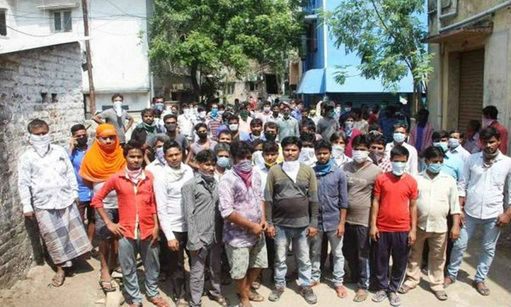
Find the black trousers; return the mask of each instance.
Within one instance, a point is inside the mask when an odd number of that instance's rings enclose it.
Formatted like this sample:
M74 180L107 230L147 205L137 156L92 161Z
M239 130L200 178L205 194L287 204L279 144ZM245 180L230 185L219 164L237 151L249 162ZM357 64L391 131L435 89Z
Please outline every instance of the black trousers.
M371 250L374 261L374 275L376 279L375 290L382 290L390 292L397 292L403 277L406 269L409 251L408 240L408 232L380 232L378 241L373 241ZM390 257L392 257L392 270L389 275L389 265Z
M162 232L160 241L161 247L160 251L161 270L168 273L168 277L171 281L174 293L174 299L186 299L187 297L186 285L188 284L185 280L184 253L189 253L186 249L187 239L187 232L173 232L175 238L179 243L179 251L171 251L167 244L167 238Z
M358 283L357 284L360 289L369 289L369 273L370 275L369 264L370 249L369 240L369 231L368 227L346 223L343 244L343 253L347 262L351 275L351 280Z

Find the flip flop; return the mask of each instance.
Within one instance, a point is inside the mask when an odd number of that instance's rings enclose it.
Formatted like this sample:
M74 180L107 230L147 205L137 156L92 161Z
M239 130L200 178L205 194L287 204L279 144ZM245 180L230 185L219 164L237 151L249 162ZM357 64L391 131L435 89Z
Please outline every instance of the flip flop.
M99 284L101 288L104 292L115 292L117 288L116 287L112 280L108 281L103 281L101 280L100 279Z
M368 296L368 292L367 290L363 290L363 293L358 291L360 291L359 289L356 294L353 300L355 302L362 302L366 300Z
M264 297L257 292L258 291L252 290L249 294L249 300L252 301L256 302L260 302L264 301Z
M447 293L444 291L434 291L434 293L437 299L441 301L444 301L448 299Z
M490 289L485 285L484 281L476 282L475 280L473 283L473 286L478 292L479 293L484 296L489 296L490 294Z
M398 292L401 294L405 294L409 292L409 291L413 289L413 288L408 286L404 284L398 289Z
M61 273L56 273L52 279L52 281L50 285L52 287L58 287L62 286L65 280L65 273L59 274Z
M147 300L158 307L169 307L169 304L161 297L157 297L153 298Z

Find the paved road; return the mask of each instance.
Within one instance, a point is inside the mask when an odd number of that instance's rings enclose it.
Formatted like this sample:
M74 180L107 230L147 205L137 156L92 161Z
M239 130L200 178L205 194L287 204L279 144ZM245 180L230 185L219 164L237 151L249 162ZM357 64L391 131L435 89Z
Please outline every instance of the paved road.
M54 306L58 307L81 306L105 306L105 298L98 286L98 262L93 259L81 263L75 276L68 278L62 288L49 288L48 283L54 273L48 265L35 267L30 270L27 279L19 281L15 286L8 290L0 291L0 306ZM427 284L424 280L418 287L402 297L402 306L489 306L511 306L511 254L507 246L500 246L489 276L488 285L492 292L491 296L485 297L478 294L470 285L475 271L474 265L478 251L478 246L473 245L465 258L460 275L459 281L448 289L449 300L445 302L438 301L428 289ZM374 303L369 299L363 303L354 303L352 300L354 296L354 285L348 284L348 297L343 300L337 298L334 290L325 283L313 288L318 297L318 306L389 306L388 301L378 304ZM290 282L285 292L278 303L272 303L267 301L260 303L254 303L254 306L286 306L295 307L307 305L298 293L294 282ZM233 284L224 288L228 297L234 305L238 303L233 290ZM260 291L266 298L270 292L268 277ZM161 284L162 294L167 298L165 293L169 293L169 285L167 281ZM203 297L204 306L219 306ZM109 299L109 303L115 305L115 294ZM144 306L153 306L149 302L144 302Z

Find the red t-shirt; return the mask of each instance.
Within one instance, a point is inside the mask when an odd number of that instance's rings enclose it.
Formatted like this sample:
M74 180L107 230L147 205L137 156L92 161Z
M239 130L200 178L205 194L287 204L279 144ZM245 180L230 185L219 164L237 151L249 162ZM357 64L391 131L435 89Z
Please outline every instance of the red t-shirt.
M410 219L409 202L416 199L418 192L416 180L410 174L405 174L399 178L390 172L386 172L378 176L375 182L374 189L374 197L379 198L379 209L377 219L377 227L380 232L401 232L410 230Z

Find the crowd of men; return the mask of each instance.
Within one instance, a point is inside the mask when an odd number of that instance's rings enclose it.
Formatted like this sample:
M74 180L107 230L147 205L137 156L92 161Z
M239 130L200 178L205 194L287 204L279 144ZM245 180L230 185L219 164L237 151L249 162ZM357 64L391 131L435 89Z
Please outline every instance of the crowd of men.
M123 108L122 94L112 96L113 107L92 117L98 124L93 141L89 143L87 129L80 123L71 127L71 141L67 149L51 143L50 127L43 120L34 119L28 125L30 147L18 158L19 192L25 217L36 220L48 253L57 269L51 285L62 286L73 259L92 252L101 263L99 284L105 292L117 291L118 284L112 280L113 273L122 274L124 292L130 306L141 306L142 300L137 274L137 254L143 263L145 293L149 301L160 307L169 305L159 294L158 281L169 280L176 306L200 306L206 279L211 283L206 294L222 306L229 306L220 286L233 279L242 307L266 300L258 292L262 270L270 269L274 285L268 301L277 302L285 290L288 273L287 257L295 256L300 293L308 304L315 304L318 300L312 288L321 282L326 263L330 264L333 287L339 299L348 296L344 282L357 283L354 301L363 302L373 290L372 300L379 303L388 298L392 306L400 306L400 296L415 288L420 283L421 269L426 269L432 293L440 300L448 300L446 288L456 280L469 240L477 230L482 231L474 287L481 295L488 296L491 290L485 284L501 230L510 220L511 159L507 156L507 130L497 121L498 111L493 105L482 109L482 123L472 120L465 131L434 131L428 120L428 110L419 110L412 128L407 114L395 106L360 108L323 101L311 110L298 101L197 105L166 106L162 98L154 98L152 107L142 111L141 120L132 131L130 140L125 136L135 121ZM190 265L189 279L185 271L186 258ZM94 237L99 244L97 251L92 245Z

